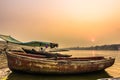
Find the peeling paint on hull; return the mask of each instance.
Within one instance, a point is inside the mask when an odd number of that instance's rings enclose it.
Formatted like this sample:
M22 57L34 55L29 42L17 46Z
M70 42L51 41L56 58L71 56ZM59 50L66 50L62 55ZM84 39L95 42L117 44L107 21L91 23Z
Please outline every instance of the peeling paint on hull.
M11 53L7 53L8 67L13 71L19 71L31 73L50 73L65 74L81 73L91 72L96 71L103 70L113 65L115 60L114 58L110 58L96 59L83 59L75 58L73 61L73 58L69 59L70 60L64 59L60 59L58 60L46 58L31 56L24 55L20 55L13 52Z

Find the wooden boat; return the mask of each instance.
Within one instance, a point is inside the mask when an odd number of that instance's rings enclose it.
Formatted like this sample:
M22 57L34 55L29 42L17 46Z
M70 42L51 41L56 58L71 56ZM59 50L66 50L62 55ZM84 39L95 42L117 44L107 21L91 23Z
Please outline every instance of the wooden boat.
M58 59L50 58L46 58L43 56L39 55L27 54L19 52L7 52L6 55L7 53L8 67L13 71L18 71L30 73L43 73L48 74L48 73L52 74L50 73L61 74L66 74L83 73L97 71L103 70L113 65L115 60L114 58L110 58L98 57L87 57L75 58L69 57L71 58L56 58Z
M39 47L49 47L51 48L58 47L58 44L49 42L32 41L30 42L21 42L15 39L10 36L2 35L0 35L0 38L6 41L7 44L5 49L7 57L8 63L8 67L13 71L18 71L32 73L50 73L65 74L82 73L97 71L103 70L113 65L115 60L114 58L95 57L91 57L77 58L73 58L67 55L57 54L53 54L55 55L46 52L46 53L41 52L37 52L35 51L36 54L40 54L39 55L31 54L26 54L29 52L25 52L27 53L17 51L7 52L8 44L8 42L11 43L22 45L28 46ZM48 57L50 58L45 58Z
M46 58L55 57L71 57L72 55L63 54L57 53L48 52L44 51L37 51L33 49L32 50L28 49L22 48L26 53L31 54L42 55L48 57Z

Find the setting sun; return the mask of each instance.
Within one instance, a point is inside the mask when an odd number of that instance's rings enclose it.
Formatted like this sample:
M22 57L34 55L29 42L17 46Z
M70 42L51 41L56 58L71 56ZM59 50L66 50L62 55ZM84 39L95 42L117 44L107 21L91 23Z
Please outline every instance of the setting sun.
M93 38L92 37L91 42L95 42L95 39Z

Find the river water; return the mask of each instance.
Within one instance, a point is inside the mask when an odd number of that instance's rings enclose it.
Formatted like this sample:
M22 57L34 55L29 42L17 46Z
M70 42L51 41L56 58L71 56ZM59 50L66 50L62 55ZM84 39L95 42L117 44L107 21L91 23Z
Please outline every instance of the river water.
M99 56L110 57L114 57L116 60L113 66L112 66L108 68L103 71L90 73L79 74L69 75L51 75L41 74L37 75L33 74L17 73L11 73L7 76L7 80L97 80L99 78L103 78L116 77L120 77L120 51L99 51L83 50L70 50L72 51L62 52L60 53L69 54L73 55L73 57L84 57L89 56L87 57L92 56Z

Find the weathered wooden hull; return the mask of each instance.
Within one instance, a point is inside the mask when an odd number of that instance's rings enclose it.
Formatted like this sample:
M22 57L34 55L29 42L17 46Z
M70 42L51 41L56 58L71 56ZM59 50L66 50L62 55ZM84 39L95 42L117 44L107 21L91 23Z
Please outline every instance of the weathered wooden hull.
M7 53L8 65L9 68L13 71L19 71L31 73L50 73L65 74L81 73L91 72L95 71L104 70L104 69L109 67L113 65L115 60L114 58L110 58L106 59L107 58L101 59L83 59L77 58L79 59L75 58L73 59L72 57L70 60L70 57L67 61L67 59L58 59L58 60L46 58L40 57L37 55L38 56L30 55L26 54L24 55L13 53Z

